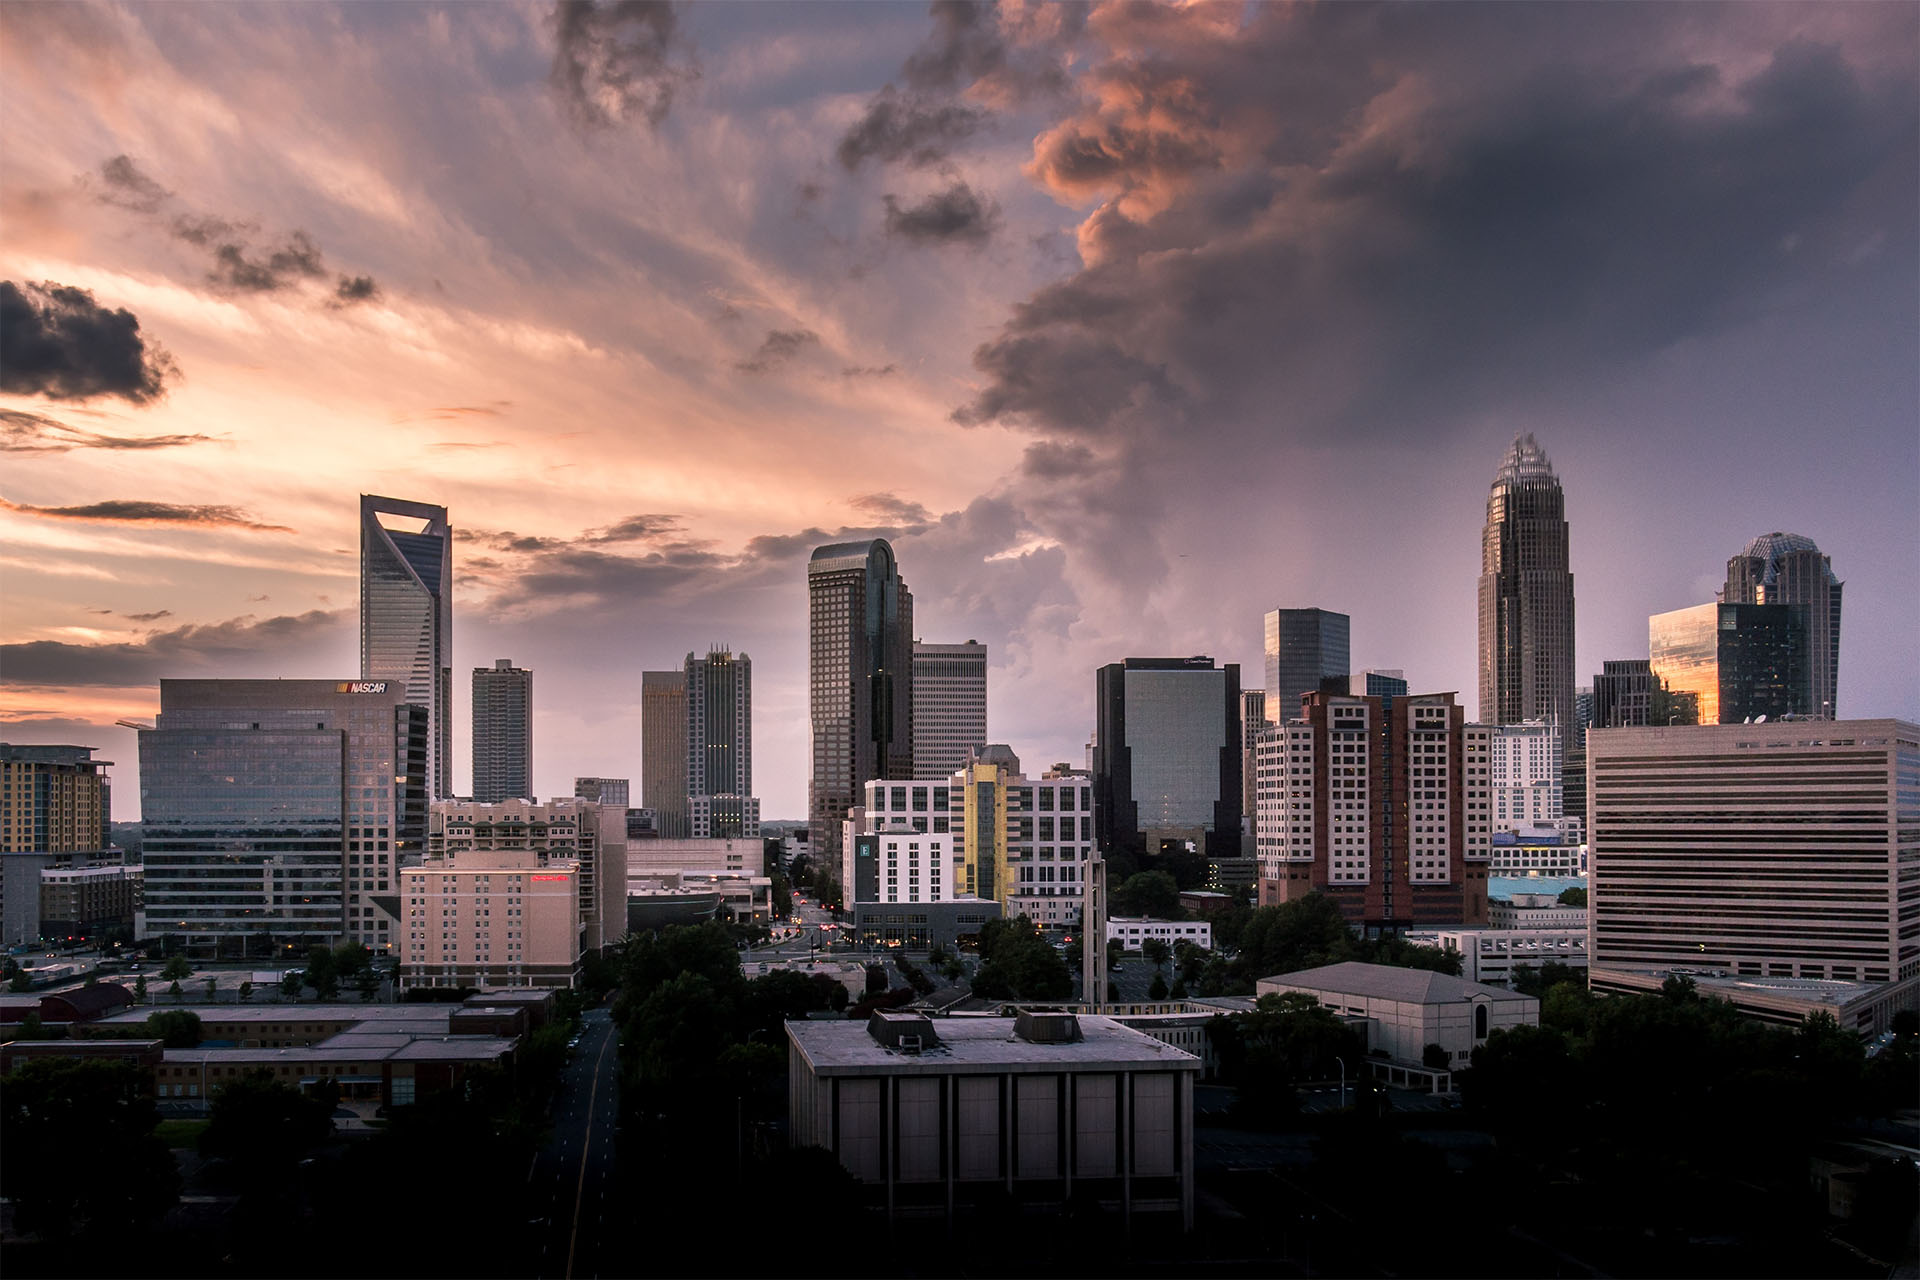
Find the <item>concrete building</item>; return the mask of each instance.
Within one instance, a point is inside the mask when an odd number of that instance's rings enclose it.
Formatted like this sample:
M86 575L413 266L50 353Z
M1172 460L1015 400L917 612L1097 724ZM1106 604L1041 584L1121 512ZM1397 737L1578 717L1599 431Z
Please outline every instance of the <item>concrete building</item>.
M851 905L853 940L860 946L897 947L912 953L926 952L937 946L949 950L976 945L985 923L1006 918L1000 903L979 898L959 897L932 903L859 902Z
M40 872L38 937L71 941L109 939L134 940L134 922L144 903L144 867L138 865L100 864L83 866L49 867Z
M959 896L955 889L955 876L960 872L953 857L953 834L918 831L908 825L895 823L873 832L858 832L848 841L852 872L842 883L849 902L884 904L946 902Z
M1466 1067L1472 1052L1497 1030L1539 1024L1539 1000L1515 992L1438 973L1354 962L1347 962L1257 980L1257 995L1299 992L1313 996L1327 1010L1350 1019L1363 1019L1368 1052L1385 1051L1387 1062L1369 1061L1374 1077L1392 1084L1451 1091L1450 1071ZM1438 1070L1421 1066L1427 1045L1437 1045L1449 1056L1450 1069Z
M1479 583L1479 722L1492 726L1536 720L1554 725L1564 733L1573 723L1575 609L1574 580L1569 568L1569 535L1562 487L1545 453L1530 433L1517 437L1504 458L1488 494L1482 544L1482 572Z
M533 796L532 767L533 751L531 693L533 672L513 666L510 658L500 658L492 668L475 668L472 672L473 752L473 800L485 804Z
M1269 723L1278 723L1297 714L1302 695L1321 690L1326 679L1345 676L1350 670L1350 616L1317 608L1272 609L1263 616L1263 635L1265 690L1264 712Z
M627 874L629 878L655 877L669 875L763 874L766 848L760 838L660 839L635 843L627 851Z
M815 549L808 565L810 693L812 778L809 795L809 818L814 855L832 863L841 860L841 822L869 779L910 779L913 771L912 678L913 601L886 540L823 545Z
M663 839L686 839L692 834L688 809L687 692L685 671L673 671L643 671L642 676L642 764L641 775L642 805L655 813L655 826Z
M1563 820L1563 759L1562 734L1558 728L1539 721L1494 726L1489 737L1489 774L1492 826L1495 832L1548 826Z
M427 820L428 714L398 680L161 680L161 709L154 728L139 731L146 901L134 927L137 937L159 939L166 948L220 957L274 954L352 938L385 955L396 951L401 925L397 870L421 855Z
M1589 988L1599 994L1658 994L1668 979L1678 977L1693 983L1700 996L1729 1002L1741 1015L1756 1021L1792 1027L1819 1013L1831 1016L1839 1026L1869 1040L1889 1032L1894 1016L1901 1011L1920 1011L1920 983L1912 979L1888 984L1799 978L1739 976L1685 969L1645 971L1592 968L1589 972Z
M629 779L621 778L575 777L574 782L574 797L602 804L609 804L625 807L630 803Z
M1026 1204L1063 1205L1076 1194L1092 1194L1130 1220L1135 1213L1167 1213L1191 1228L1193 1199L1192 1088L1201 1066L1199 1059L1103 1016L1024 1012L1015 1017L941 1018L876 1012L866 1025L844 1021L788 1022L791 1144L825 1147L894 1215L962 1217L976 1200L1012 1196Z
M1556 824L1494 832L1488 852L1488 871L1495 877L1580 877L1587 875L1588 847L1582 838L1580 825L1572 819L1564 819Z
M1260 689L1242 689L1241 695L1240 735L1241 755L1241 810L1242 832L1244 836L1254 836L1257 831L1257 805L1254 787L1254 752L1259 732L1266 725L1265 708L1265 691Z
M1205 921L1175 921L1147 918L1109 917L1106 923L1105 937L1108 942L1119 940L1125 950L1139 951L1146 941L1157 939L1171 947L1177 942L1187 942L1204 950L1212 950L1212 924Z
M510 800L488 805L460 799L434 803L428 842L429 861L449 862L461 859L471 852L524 852L550 864L574 863L577 913L588 951L596 951L626 935L628 858L625 808L574 798L556 798L549 801Z
M1884 984L1920 979L1920 736L1920 726L1884 719L1599 730L1590 734L1590 906L1594 970L1685 970L1753 978L1794 978Z
M1587 932L1583 925L1567 928L1499 928L1416 931L1405 934L1408 941L1453 952L1462 957L1462 980L1500 987L1511 987L1514 969L1526 966L1538 971L1547 963L1557 963L1584 973L1588 967Z
M1589 926L1588 907L1563 905L1554 894L1515 893L1490 899L1488 924L1491 928L1511 930L1554 930L1586 932Z
M1131 658L1099 668L1096 683L1097 722L1094 773L1095 831L1103 855L1120 849L1149 860L1165 846L1189 843L1209 859L1234 859L1240 854L1241 768L1241 713L1238 664L1216 665L1210 657Z
M1377 697L1314 693L1303 699L1304 716L1266 730L1259 745L1261 905L1276 905L1316 891L1328 893L1355 927L1390 929L1484 924L1491 839L1489 784L1491 727L1466 723L1452 693L1399 696L1388 714Z
M90 747L0 744L0 946L17 946L42 937L42 879L52 869L118 864L124 857L110 846L110 783L104 771L112 762L93 759Z
M504 849L459 848L399 872L408 930L399 975L402 987L572 987L578 984L586 934L580 911L579 863L524 847Z
M913 778L945 777L965 766L970 753L989 742L987 714L987 646L971 639L960 645L914 641L912 690Z
M1754 538L1740 553L1729 559L1721 601L1728 604L1786 605L1793 613L1805 640L1804 689L1795 698L1797 712L1818 719L1832 719L1838 716L1837 690L1843 586L1832 570L1830 560L1809 537L1777 531Z
M404 688L406 702L425 708L428 720L426 772L430 799L452 795L451 770L452 533L446 507L364 494L361 498L360 654L362 682L398 681Z
M703 658L689 652L684 665L687 708L687 806L691 837L698 839L760 836L759 802L753 793L751 658L717 646Z

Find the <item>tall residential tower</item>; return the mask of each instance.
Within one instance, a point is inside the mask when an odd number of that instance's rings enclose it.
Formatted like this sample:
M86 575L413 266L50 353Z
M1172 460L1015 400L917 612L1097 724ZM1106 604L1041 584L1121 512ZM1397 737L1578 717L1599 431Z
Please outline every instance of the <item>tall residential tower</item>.
M531 762L532 754L531 671L513 666L511 659L501 658L490 668L472 669L473 752L473 798L477 803L490 804L510 799L529 799L533 797Z
M814 550L808 568L810 604L810 700L813 759L808 814L814 855L835 866L840 859L843 820L858 803L867 781L913 777L912 690L912 600L888 541L871 541L823 545Z
M751 658L717 646L703 658L689 652L684 665L687 715L686 746L687 805L693 839L759 836L759 804L752 792Z
M428 726L427 786L433 798L451 795L451 530L446 507L363 494L361 502L360 660L362 680L398 680L404 683L407 702L427 708Z
M1491 725L1544 719L1568 732L1574 721L1574 582L1569 566L1569 538L1562 488L1544 451L1529 433L1515 439L1496 474L1487 501L1479 585L1479 721Z

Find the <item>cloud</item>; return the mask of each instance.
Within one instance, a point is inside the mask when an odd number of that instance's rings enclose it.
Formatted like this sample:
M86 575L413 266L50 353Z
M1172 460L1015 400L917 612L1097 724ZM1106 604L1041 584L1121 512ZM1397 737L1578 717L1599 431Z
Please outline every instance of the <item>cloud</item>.
M240 508L222 505L182 505L139 500L108 500L79 506L53 507L32 506L0 499L0 508L36 518L110 522L241 528L264 532L295 533L291 527L261 523Z
M685 526L682 516L670 514L642 514L628 517L612 525L588 531L583 537L586 542L603 543L646 540L684 531Z
M332 652L353 620L349 613L317 611L262 620L250 615L212 624L184 626L147 635L138 642L87 645L52 641L36 641L0 646L0 668L8 685L37 687L84 686L130 687L155 684L159 679L234 675L262 671L269 661L284 672L287 652Z
M375 300L380 296L380 289L376 281L369 276L348 276L343 274L339 276L334 295L334 304L339 305L348 305L359 302Z
M137 437L111 435L74 426L44 415L14 409L0 409L0 452L35 454L71 452L76 449L143 450L178 447L214 441L216 437L195 433L182 433Z
M753 374L766 373L789 362L803 350L819 343L818 335L808 329L770 330L753 357L735 363L735 369Z
M700 76L691 48L681 32L673 5L662 0L559 0L553 15L557 40L549 79L573 123L584 129L606 128L638 116L656 128L668 115L677 92Z
M924 526L933 518L922 503L902 499L891 493L880 492L856 496L850 500L850 505L866 516L883 523L901 526Z
M248 245L232 240L211 246L215 266L208 274L209 281L220 286L246 292L271 292L327 274L320 251L306 232L296 230L277 248L268 250L264 255L248 256Z
M151 214L173 194L142 171L129 156L122 154L103 163L99 174L106 188L95 197L101 202L132 211Z
M142 623L149 623L173 616L172 610L161 609L156 611L134 614L121 615L131 621ZM258 597L262 600L266 597Z
M863 116L844 134L836 149L837 159L849 172L856 170L869 158L889 163L904 160L918 167L944 160L954 144L974 134L989 117L983 109L952 102L931 102L922 98L904 96L888 85L872 100Z
M914 205L904 206L891 194L884 196L886 232L917 244L965 244L977 247L987 243L1000 221L999 208L989 199L984 199L963 181L956 181L945 190L931 194Z
M113 395L140 405L164 397L166 380L179 374L175 362L162 348L141 337L139 320L127 309L110 310L96 303L91 291L47 282L20 284L0 280L0 391L17 394L41 394L53 399L80 400Z
M847 379L892 377L900 371L896 363L889 363L883 366L846 366L841 369L841 377Z

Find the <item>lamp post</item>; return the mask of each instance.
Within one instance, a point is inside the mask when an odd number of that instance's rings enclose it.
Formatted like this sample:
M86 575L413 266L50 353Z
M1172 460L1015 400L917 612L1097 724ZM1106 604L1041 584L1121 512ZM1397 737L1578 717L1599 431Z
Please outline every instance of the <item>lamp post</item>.
M1343 1057L1335 1056L1340 1069L1340 1107L1344 1110L1346 1106L1346 1090L1345 1065Z

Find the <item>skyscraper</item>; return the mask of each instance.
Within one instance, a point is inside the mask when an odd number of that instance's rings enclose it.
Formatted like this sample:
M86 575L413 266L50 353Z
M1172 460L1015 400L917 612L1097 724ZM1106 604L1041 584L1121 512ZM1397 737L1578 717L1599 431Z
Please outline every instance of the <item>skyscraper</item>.
M483 804L533 797L532 762L531 670L514 667L509 658L500 658L492 668L474 668L472 674L473 751L473 800Z
M912 778L912 596L900 575L891 545L884 540L824 545L813 551L808 570L810 605L810 702L812 754L809 819L814 856L836 866L840 859L843 819L859 800L867 780Z
M1257 834L1257 802L1254 787L1255 776L1254 751L1259 733L1266 726L1265 709L1265 691L1260 689L1242 689L1240 714L1242 820L1246 834Z
M451 795L451 530L446 507L362 494L361 503L360 655L362 680L403 680L408 702L427 708L429 724L427 774L430 795L437 798Z
M1837 719L1837 682L1843 585L1831 569L1830 559L1807 537L1777 531L1754 538L1742 552L1729 560L1726 584L1722 596L1723 603L1785 605L1793 610L1804 633L1805 650L1804 669L1805 691L1797 700L1801 713L1816 719Z
M1544 719L1567 731L1574 722L1574 583L1569 567L1569 538L1562 487L1547 457L1530 433L1515 439L1496 474L1487 501L1479 585L1479 721L1490 725Z
M691 829L688 810L687 693L685 670L642 672L642 745L641 800L644 807L653 811L659 836L668 839L688 839Z
M1326 677L1346 677L1350 670L1350 616L1316 608L1271 610L1264 616L1265 714L1268 723L1281 723L1299 713L1302 694L1319 691Z
M1131 658L1098 669L1096 684L1097 725L1094 784L1096 834L1102 851L1117 850L1137 856L1156 853L1164 842L1190 842L1210 860L1239 857L1242 755L1238 664L1217 667L1209 656L1161 659Z
M599 803L615 805L624 808L629 804L630 781L624 778L576 777L574 781L574 797Z
M684 667L687 713L686 749L687 803L692 838L756 837L759 833L758 800L752 794L751 658L716 647L705 658L688 653Z
M987 647L971 639L963 644L914 642L912 688L913 774L918 778L944 776L965 767L969 752L987 744Z
M1670 720L1703 724L1734 724L1761 716L1776 717L1791 713L1811 717L1805 673L1806 643L1801 614L1788 605L1710 603L1652 616L1649 621L1650 674L1676 699ZM1698 708L1697 718L1680 708L1690 698Z

